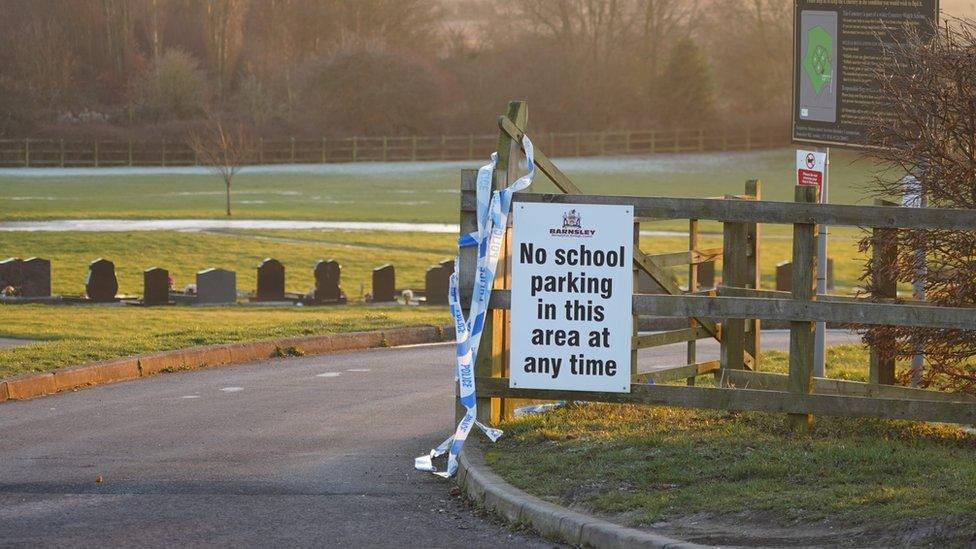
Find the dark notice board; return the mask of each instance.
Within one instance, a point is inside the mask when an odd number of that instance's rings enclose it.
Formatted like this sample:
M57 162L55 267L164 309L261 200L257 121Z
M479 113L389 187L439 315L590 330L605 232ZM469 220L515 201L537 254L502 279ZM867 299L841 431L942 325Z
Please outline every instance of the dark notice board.
M794 142L847 147L865 147L865 131L868 124L891 116L885 97L873 82L873 71L878 65L887 47L902 41L909 29L915 29L924 35L931 35L938 22L938 0L795 0L792 135Z

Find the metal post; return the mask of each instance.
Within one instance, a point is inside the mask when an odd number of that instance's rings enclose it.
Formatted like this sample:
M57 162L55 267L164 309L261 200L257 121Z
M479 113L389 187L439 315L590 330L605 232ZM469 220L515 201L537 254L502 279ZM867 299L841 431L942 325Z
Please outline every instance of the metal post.
M924 248L915 249L915 271L912 284L914 301L925 301L925 279L927 274L926 255ZM924 349L922 343L916 341L911 364L911 385L916 388L921 385L924 366ZM916 179L915 194L910 205L920 208L927 208L927 198L920 180ZM908 191L905 196L910 196Z
M819 233L817 237L817 265L816 286L818 295L826 295L827 291L826 285L827 275L827 255L828 225L819 223ZM825 377L826 321L817 321L815 327L815 346L813 376L818 377ZM820 203L828 204L828 188L830 159L829 154L829 148L818 147L816 152L824 152L826 156Z

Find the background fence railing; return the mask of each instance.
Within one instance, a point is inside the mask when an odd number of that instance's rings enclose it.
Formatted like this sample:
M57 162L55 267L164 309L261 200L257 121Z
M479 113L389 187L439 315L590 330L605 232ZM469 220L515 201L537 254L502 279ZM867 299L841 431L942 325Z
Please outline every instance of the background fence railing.
M295 138L258 140L250 163L267 164L454 160L480 159L497 147L497 135L403 136L302 139ZM790 142L788 128L743 128L723 130L655 130L607 132L543 133L530 136L553 157L570 157L755 150L787 146ZM145 141L38 139L0 139L0 167L100 167L123 166L176 166L199 165L201 161L187 142L180 140L161 140Z

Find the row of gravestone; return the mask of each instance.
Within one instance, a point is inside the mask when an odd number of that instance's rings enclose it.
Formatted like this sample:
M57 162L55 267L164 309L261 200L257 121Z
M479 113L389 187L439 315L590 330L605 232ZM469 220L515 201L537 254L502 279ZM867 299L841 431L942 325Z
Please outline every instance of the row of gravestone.
M0 291L5 295L15 295L25 297L48 297L51 293L51 265L49 260L35 257L24 260L17 258L9 258L0 262Z
M263 261L257 268L257 291L252 300L266 302L295 300L311 304L344 303L347 299L340 286L341 266L335 260L319 261L314 265L315 290L305 297L285 293L285 266L277 260L269 258ZM50 261L40 258L21 259L11 258L0 262L0 290L10 289L5 294L27 297L49 297L51 293L51 270ZM236 273L212 267L197 273L195 286L187 297L200 304L233 303L237 300ZM94 302L109 302L117 300L118 286L114 262L100 258L90 263L85 285L87 298ZM428 304L446 304L450 277L454 270L454 260L448 260L429 268L426 273L424 293ZM143 305L156 305L170 303L172 282L166 269L154 267L144 271ZM375 302L391 302L396 300L399 291L396 286L394 265L385 264L373 270L371 300Z

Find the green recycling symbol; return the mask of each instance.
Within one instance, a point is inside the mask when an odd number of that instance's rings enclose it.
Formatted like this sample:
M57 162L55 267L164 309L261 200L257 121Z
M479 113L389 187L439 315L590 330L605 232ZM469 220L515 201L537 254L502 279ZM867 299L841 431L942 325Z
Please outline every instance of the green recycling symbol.
M821 26L815 26L808 31L808 43L807 52L802 63L803 68L809 79L816 94L820 95L825 87L831 82L833 74L833 60L830 54L833 47L833 39L827 31Z

